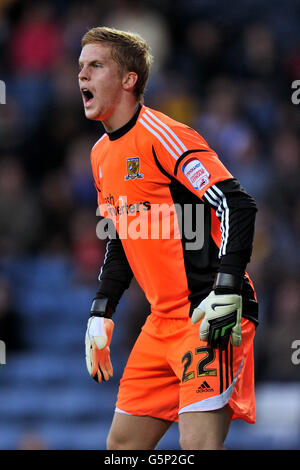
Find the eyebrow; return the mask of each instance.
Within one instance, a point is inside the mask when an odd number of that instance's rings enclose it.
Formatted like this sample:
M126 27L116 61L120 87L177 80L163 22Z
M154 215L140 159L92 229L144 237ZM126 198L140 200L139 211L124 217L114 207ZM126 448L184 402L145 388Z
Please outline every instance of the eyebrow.
M102 63L100 64L104 63L103 59L97 59L93 60L87 63L87 65L93 65L97 63ZM83 62L79 60L78 63L79 66L82 66L83 64Z

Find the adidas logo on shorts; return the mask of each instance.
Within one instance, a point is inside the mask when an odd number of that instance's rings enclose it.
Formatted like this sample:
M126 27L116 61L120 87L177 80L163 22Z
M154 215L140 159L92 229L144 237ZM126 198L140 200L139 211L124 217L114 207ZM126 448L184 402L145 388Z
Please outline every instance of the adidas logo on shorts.
M198 388L196 391L196 393L209 392L214 391L214 389L210 387L210 386L205 380Z

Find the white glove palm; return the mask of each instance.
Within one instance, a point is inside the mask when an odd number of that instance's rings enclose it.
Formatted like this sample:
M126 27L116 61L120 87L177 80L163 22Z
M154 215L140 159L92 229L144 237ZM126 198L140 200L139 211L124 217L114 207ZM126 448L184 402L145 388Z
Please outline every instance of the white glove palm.
M89 318L87 328L85 340L86 352L86 363L88 371L92 378L98 382L103 380L108 381L113 375L113 370L110 358L110 347L109 349L114 327L114 323L111 319L93 316Z
M241 331L242 297L236 294L226 294L216 295L213 290L200 304L197 308L194 309L192 316L192 323L196 323L203 318L199 329L200 333L200 339L209 343L213 347L220 347L220 349L225 349L228 344L229 337L231 337L231 343L235 346L240 346L242 338Z

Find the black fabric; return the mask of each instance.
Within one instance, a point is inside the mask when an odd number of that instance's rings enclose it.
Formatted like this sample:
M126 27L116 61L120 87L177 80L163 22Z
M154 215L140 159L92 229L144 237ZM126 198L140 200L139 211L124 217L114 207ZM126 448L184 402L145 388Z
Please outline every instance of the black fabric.
M243 279L241 276L237 276L230 274L222 272L217 274L215 280L213 288L216 294L233 293L240 293L242 285Z
M217 183L215 186L220 189L226 198L227 205L229 210L229 235L226 250L226 254L222 255L220 266L217 272L232 274L238 276L243 276L246 269L246 265L249 263L252 251L254 234L255 220L257 209L255 202L251 196L246 193L237 180L234 178Z
M98 294L98 296L93 299L92 306L90 312L90 316L102 317L107 318L111 318L116 308L116 304L103 295L102 294Z
M115 309L123 293L129 286L133 277L133 273L126 257L121 241L117 235L115 239L111 239L107 242L105 260L101 270L99 278L100 284L95 298L102 298L102 296L107 297Z

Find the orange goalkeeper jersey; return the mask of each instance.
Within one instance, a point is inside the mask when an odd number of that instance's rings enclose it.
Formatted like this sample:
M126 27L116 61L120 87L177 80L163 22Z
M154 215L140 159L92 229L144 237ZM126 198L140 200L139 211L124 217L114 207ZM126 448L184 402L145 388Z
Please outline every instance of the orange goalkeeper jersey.
M242 253L246 265L249 255L245 254L253 242L246 233L237 236L234 216L235 210L230 207L231 194L241 194L245 210L253 211L252 199L242 189L203 138L194 130L157 111L140 104L138 111L128 123L117 131L104 134L94 146L91 153L91 160L101 216L112 220L131 270L144 292L151 306L151 311L159 316L167 315L171 318L183 318L189 315L192 307L199 303L211 290L214 278L222 260L237 260ZM246 274L244 284L244 296L255 302L255 296ZM114 273L109 277L113 281Z

